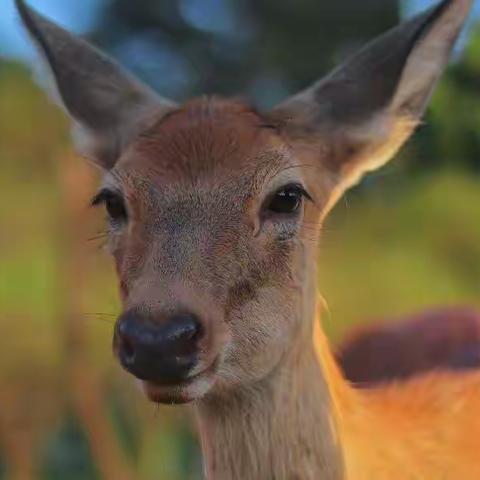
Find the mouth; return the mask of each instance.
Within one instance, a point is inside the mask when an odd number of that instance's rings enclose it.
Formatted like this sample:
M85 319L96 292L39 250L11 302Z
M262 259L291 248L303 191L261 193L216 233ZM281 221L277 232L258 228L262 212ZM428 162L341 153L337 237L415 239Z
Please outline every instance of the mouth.
M175 383L163 383L144 380L140 382L144 392L149 400L155 403L168 404L182 404L189 403L202 398L212 387L215 382L215 376L218 365L218 358L208 367L199 373L183 381Z

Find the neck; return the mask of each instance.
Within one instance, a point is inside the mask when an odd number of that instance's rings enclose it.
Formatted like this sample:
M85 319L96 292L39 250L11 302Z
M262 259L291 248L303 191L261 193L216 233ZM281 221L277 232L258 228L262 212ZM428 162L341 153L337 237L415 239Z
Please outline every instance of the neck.
M337 480L343 478L343 460L336 428L336 408L327 384L330 380L320 363L311 339L307 344L298 349L298 353L292 353L278 369L262 382L218 398L210 398L201 402L196 409L208 480L232 480L236 479L265 480L269 479L282 480L300 479L305 480Z

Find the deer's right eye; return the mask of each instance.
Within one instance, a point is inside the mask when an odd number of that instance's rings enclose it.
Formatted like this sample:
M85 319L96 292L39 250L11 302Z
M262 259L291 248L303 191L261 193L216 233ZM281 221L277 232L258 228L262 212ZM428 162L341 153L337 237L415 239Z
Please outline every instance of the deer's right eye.
M118 224L126 221L128 216L124 201L122 197L118 193L107 190L102 190L92 201L92 205L105 204L105 207L110 220L114 223Z
M111 219L117 222L121 221L125 221L127 218L127 214L123 200L117 196L113 196L105 200L106 209L108 214Z

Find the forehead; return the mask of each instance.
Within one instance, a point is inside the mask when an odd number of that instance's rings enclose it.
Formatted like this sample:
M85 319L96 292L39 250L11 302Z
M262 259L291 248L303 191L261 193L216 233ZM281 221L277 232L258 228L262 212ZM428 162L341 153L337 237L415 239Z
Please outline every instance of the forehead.
M205 180L225 183L229 179L243 179L259 177L279 169L289 161L288 152L274 126L268 123L256 112L242 104L210 98L205 98L193 101L159 119L154 125L140 135L120 160L115 169L153 181L171 184Z

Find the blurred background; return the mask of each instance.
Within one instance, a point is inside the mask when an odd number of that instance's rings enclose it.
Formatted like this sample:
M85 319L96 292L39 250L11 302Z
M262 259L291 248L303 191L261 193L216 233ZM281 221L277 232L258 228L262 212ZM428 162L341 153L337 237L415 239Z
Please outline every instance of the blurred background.
M71 152L66 121L61 112L49 103L29 69L39 63L23 34L11 0L0 0L0 479L89 480L184 480L201 478L201 460L187 409L152 406L138 392L131 378L121 372L111 353L111 334L118 306L113 270L103 246L102 213L87 206L97 181L96 173ZM424 124L394 162L350 192L328 221L319 252L322 292L330 307L323 324L335 343L354 325L376 319L390 319L435 305L480 305L480 6L478 2L450 67L436 93ZM200 93L242 94L264 109L310 83L359 46L405 17L434 3L429 0L335 0L81 0L29 0L30 4L46 15L100 45L163 94L180 101Z

